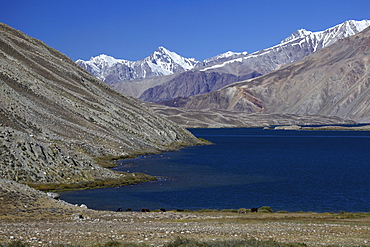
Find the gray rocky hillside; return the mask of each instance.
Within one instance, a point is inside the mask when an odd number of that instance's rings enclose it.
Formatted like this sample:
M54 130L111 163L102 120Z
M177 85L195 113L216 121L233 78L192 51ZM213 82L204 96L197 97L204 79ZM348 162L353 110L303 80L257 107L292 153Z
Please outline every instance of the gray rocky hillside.
M4 24L0 24L0 159L0 177L25 182L59 182L63 183L119 176L109 170L103 169L92 162L93 158L104 156L119 156L143 152L155 152L174 149L184 145L193 145L198 144L198 140L186 130L169 121L158 116L138 101L124 96L114 90L105 83L97 79L78 66L66 56L48 46L42 42Z
M119 178L118 174L94 164L88 160L84 160L75 155L71 156L56 145L46 145L30 136L8 127L0 127L0 145L1 149L0 158L0 177L3 178L22 182L55 183L65 182L69 180L73 182L79 182L93 180L97 178L101 179L108 178Z

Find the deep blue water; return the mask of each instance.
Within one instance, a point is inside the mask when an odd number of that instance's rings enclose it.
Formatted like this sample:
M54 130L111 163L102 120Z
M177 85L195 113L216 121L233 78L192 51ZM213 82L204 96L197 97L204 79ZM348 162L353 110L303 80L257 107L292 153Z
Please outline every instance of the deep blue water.
M159 177L159 181L124 187L65 192L61 193L61 198L72 203L83 203L94 209L111 210L131 208L135 209L148 208L153 210L161 208L170 209L187 209L192 210L205 208L218 209L232 209L270 206L273 210L329 212L346 211L370 211L370 131L285 131L241 128L243 129L196 129L190 130L194 135L212 141L214 145L184 148L179 151L141 157L131 160L122 161L120 166L114 169L122 171L141 172Z

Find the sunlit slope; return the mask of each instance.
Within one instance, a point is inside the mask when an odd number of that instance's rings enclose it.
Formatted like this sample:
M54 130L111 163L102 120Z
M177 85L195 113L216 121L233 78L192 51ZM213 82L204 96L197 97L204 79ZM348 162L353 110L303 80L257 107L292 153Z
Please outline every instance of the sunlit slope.
M5 132L1 137L4 142L18 141L20 145L32 138L39 145L43 146L45 150L50 147L56 147L68 156L78 155L76 167L87 158L109 155L116 156L125 155L137 152L155 152L159 150L168 150L184 145L193 145L197 143L197 139L186 130L181 128L169 121L161 118L142 105L139 101L126 97L117 92L85 71L64 55L40 41L30 37L4 24L0 24L0 124ZM54 176L43 168L53 160L46 157L48 153L40 151L39 164L35 170L39 169L41 173L46 172L45 176ZM13 169L17 169L15 165L20 159L19 155L28 155L26 150L12 157L1 157L9 161L5 166L13 164ZM7 133L18 137L6 139Z
M263 76L250 80L238 82L211 93L192 97L190 101L186 103L186 108L197 109L221 109L247 112L280 114L285 113L291 114L336 116L361 122L370 122L370 69L370 29L368 28L359 34L343 39L326 48L320 50L297 62L290 64Z

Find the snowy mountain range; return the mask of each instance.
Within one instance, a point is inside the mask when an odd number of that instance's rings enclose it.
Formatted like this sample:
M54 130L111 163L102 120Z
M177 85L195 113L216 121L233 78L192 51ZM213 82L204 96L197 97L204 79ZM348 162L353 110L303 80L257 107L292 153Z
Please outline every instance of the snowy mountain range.
M287 64L297 61L314 52L330 45L341 39L360 32L370 25L370 20L358 21L350 20L325 30L317 32L313 32L302 29L297 30L277 45L249 54L245 52L236 53L230 51L205 60L201 62L193 58L185 58L160 46L153 54L139 61L134 62L103 55L93 57L88 61L78 60L77 64L100 79L113 86L119 91L146 101L157 102L167 101L180 97L188 97L198 94L216 90L233 82L268 73ZM159 76L162 78L154 80L151 78Z
M272 71L282 65L297 61L313 52L328 46L343 38L351 36L359 32L370 26L370 21L366 20L358 21L350 20L323 31L315 32L308 31L304 29L299 29L283 40L277 45L247 55L236 59L232 59L228 60L223 63L205 67L202 71L210 70L214 71L230 73L239 73L238 75L242 74L247 69L252 69L262 74L265 74Z
M92 57L89 61L77 60L76 63L87 71L103 81L111 85L121 81L127 81L135 79L142 79L179 73L194 68L195 65L200 62L193 58L185 58L163 47L159 47L150 56L138 61L130 61L122 59L118 59L103 54L96 57Z
M369 57L370 53L370 27L354 35L341 39L331 45L317 51L296 62L285 65L265 75L249 80L236 82L215 91L204 94L182 99L182 109L205 110L209 112L224 110L234 112L268 114L283 114L333 116L353 120L357 122L370 123L370 73L369 69L370 63ZM330 39L322 39L322 42L312 43L316 48L325 43L330 44ZM304 39L313 38L308 35Z

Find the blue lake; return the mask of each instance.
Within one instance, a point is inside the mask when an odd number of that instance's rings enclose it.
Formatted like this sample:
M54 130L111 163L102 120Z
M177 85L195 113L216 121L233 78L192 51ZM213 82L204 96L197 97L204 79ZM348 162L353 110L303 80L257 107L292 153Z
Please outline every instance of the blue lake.
M204 138L214 143L213 145L184 148L179 151L140 157L135 159L122 161L115 170L137 172L158 176L159 181L130 186L80 191L72 191L60 193L63 200L73 203L84 203L90 208L102 210L111 210L131 208L135 209L148 208L152 210L162 208L169 209L186 209L193 210L205 208L216 209L232 209L270 206L273 210L329 212L347 211L351 212L370 211L370 131L300 131L266 130L259 128L238 128L236 129L194 129L190 130L195 136Z

